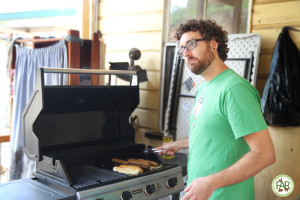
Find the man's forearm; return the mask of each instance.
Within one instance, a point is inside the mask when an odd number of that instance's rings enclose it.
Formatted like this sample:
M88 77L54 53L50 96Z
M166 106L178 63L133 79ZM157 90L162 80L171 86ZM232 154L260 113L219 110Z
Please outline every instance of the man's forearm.
M189 147L189 137L184 137L186 138L182 138L176 141L179 148L180 146L180 149L185 149Z
M252 152L248 152L250 153L245 154L241 159L231 166L217 173L210 175L209 176L213 182L215 189L235 184L241 182L250 178L254 176L263 169L269 165L273 163L273 161L269 160L262 160L261 156L257 155Z
M158 147L155 148L159 149L157 150L164 149L164 153L172 155L176 153L178 151L182 149L188 148L189 144L189 140L187 136L186 138L184 138L177 140L173 142L163 143L164 144Z
M253 146L252 145L252 149L233 165L217 173L207 176L212 182L213 187L216 189L223 187L241 182L256 175L259 172L266 167L275 162L275 154L272 142L269 136L265 133L266 137L261 141L268 141L258 145L261 147ZM251 149L251 145L250 146Z

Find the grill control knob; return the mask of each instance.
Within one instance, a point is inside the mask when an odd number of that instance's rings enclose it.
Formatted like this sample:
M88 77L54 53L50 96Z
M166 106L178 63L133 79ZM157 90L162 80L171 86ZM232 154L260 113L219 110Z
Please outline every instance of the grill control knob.
M150 195L154 193L155 192L155 188L154 184L150 184L152 185L147 185L145 189L145 193L146 195Z
M132 197L132 195L130 191L128 190L126 191L124 191L121 196L121 200L130 200Z
M172 188L176 186L178 182L177 177L172 178L168 179L167 184L167 188Z

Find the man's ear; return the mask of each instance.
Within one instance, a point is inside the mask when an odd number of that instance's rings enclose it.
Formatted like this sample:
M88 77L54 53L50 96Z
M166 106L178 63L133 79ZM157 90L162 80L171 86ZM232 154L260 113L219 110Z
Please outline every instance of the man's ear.
M218 44L215 39L216 38L212 38L211 42L211 46L213 50L217 50L218 48Z

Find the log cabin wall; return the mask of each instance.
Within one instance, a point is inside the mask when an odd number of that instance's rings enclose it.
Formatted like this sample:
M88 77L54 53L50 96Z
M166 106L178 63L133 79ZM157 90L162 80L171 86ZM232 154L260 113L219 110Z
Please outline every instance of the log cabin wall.
M159 103L160 81L162 46L163 24L163 20L164 0L106 0L101 0L99 6L99 29L103 35L104 42L106 43L106 68L109 69L109 62L129 62L129 50L132 48L138 48L141 52L141 58L135 62L135 65L140 65L142 68L147 70L148 80L147 82L140 83L140 104L133 114L139 116L135 122L136 130L136 142L154 145L158 145L162 141L149 139L144 137L145 131L154 131L158 129Z
M251 24L250 28L251 32L260 34L262 39L261 49L256 87L261 95L268 77L273 50L279 34L283 26L291 26L299 30L300 30L300 0L253 0ZM293 200L300 195L300 173L299 169L300 163L300 127L276 127L270 126L269 129L275 148L276 156L277 158L276 163L264 170L255 177L255 200L278 200L282 198L277 196L273 193L271 185L273 180L277 175L284 174L288 175L293 179L295 186L293 193L289 196L283 199ZM290 35L300 50L300 33L298 32L290 31Z

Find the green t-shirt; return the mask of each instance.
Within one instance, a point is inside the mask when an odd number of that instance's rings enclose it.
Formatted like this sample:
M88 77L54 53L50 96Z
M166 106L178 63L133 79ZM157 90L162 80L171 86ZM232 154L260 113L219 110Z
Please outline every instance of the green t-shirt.
M248 144L244 140L243 136L262 130L268 129L260 109L260 97L257 91L248 81L237 74L232 69L227 69L210 81L201 85L198 91L190 119L189 149L188 168L188 184L199 177L203 177L220 171L232 165L236 162L245 154L250 151ZM254 179L253 177L240 183L218 189L215 191L210 199L220 200L224 199L233 200L254 200Z

